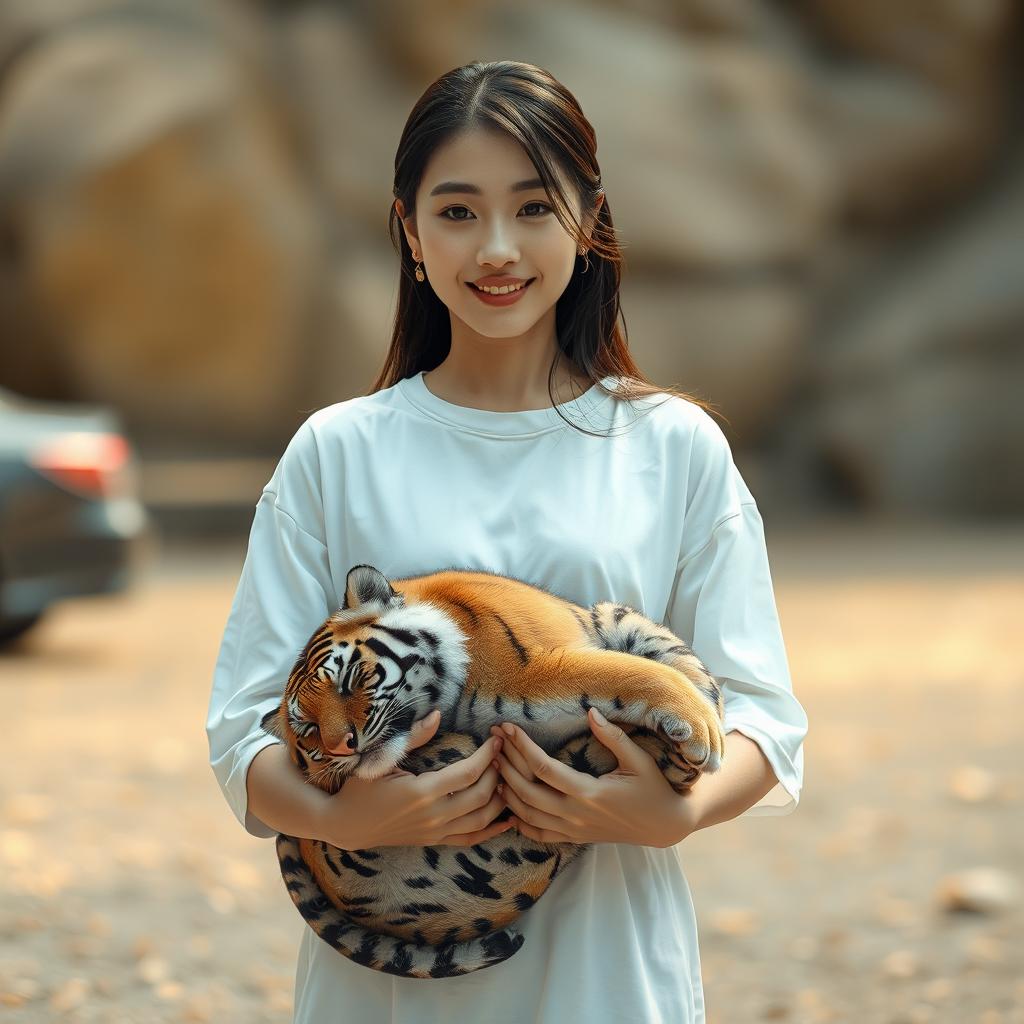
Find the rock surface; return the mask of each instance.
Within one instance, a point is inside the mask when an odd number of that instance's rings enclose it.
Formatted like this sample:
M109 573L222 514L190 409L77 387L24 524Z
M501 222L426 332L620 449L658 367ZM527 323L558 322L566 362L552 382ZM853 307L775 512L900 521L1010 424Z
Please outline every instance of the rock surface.
M960 516L1024 511L1019 475L1020 404L1011 383L1024 357L1011 217L1020 215L1014 185L1021 111L1012 70L1024 27L1010 0L890 3L614 0L599 4L444 0L381 5L204 3L200 0L21 0L0 9L0 379L31 396L108 401L120 411L143 452L278 454L308 411L367 391L390 341L398 263L386 230L395 148L410 107L433 79L468 59L523 55L549 69L575 93L597 132L602 178L625 251L623 309L639 364L653 380L705 396L727 415L734 446L771 449L803 478L802 492L851 496L866 509Z

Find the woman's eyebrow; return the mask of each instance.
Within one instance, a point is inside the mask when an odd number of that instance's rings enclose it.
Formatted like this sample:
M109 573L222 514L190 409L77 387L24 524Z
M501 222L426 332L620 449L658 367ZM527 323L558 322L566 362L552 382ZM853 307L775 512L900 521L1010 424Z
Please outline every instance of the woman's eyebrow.
M484 194L478 186L465 182L447 181L439 184L433 188L429 194L431 197L442 194L463 193L478 195ZM543 187L543 181L539 178L533 178L513 183L509 190L513 193Z

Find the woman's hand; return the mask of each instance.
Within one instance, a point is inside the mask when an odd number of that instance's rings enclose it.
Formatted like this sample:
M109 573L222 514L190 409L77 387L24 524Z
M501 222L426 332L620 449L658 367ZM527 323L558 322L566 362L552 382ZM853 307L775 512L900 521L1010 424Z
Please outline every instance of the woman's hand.
M534 743L520 727L507 723L491 728L493 736L505 735L507 741L497 759L503 783L498 790L512 811L514 825L520 833L539 842L610 842L652 846L663 848L676 844L693 831L692 803L673 789L652 757L627 736L619 726L608 722L592 707L587 718L595 737L614 753L619 767L599 777L579 772L552 758Z
M499 778L492 761L502 747L496 739L488 739L472 755L442 768L417 775L400 768L372 781L352 776L326 804L321 821L325 841L348 850L392 846L475 845L511 827L507 821L493 821L506 807L495 791ZM440 715L435 712L414 724L410 750L423 745L431 739L440 721Z

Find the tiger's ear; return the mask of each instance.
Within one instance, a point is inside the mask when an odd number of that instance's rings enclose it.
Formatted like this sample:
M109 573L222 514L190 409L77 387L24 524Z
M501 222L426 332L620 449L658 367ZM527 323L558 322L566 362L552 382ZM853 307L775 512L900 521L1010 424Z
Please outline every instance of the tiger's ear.
M362 564L353 567L347 575L343 609L353 608L371 601L386 605L400 598L384 575L372 565Z
M261 727L267 732L282 740L286 739L283 728L283 724L280 712L280 706L273 709L264 715L261 720Z

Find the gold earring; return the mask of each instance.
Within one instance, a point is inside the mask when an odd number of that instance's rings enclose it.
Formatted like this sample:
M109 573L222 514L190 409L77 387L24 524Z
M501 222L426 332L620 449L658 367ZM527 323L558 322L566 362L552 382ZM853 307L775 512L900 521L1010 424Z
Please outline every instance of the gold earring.
M584 274L588 272L590 268L589 253L586 247L581 244L578 249L578 254L582 256L586 253L585 268L581 273Z
M417 281L422 283L425 279L425 274L420 264L419 257L413 252L413 257L416 262L415 275Z

